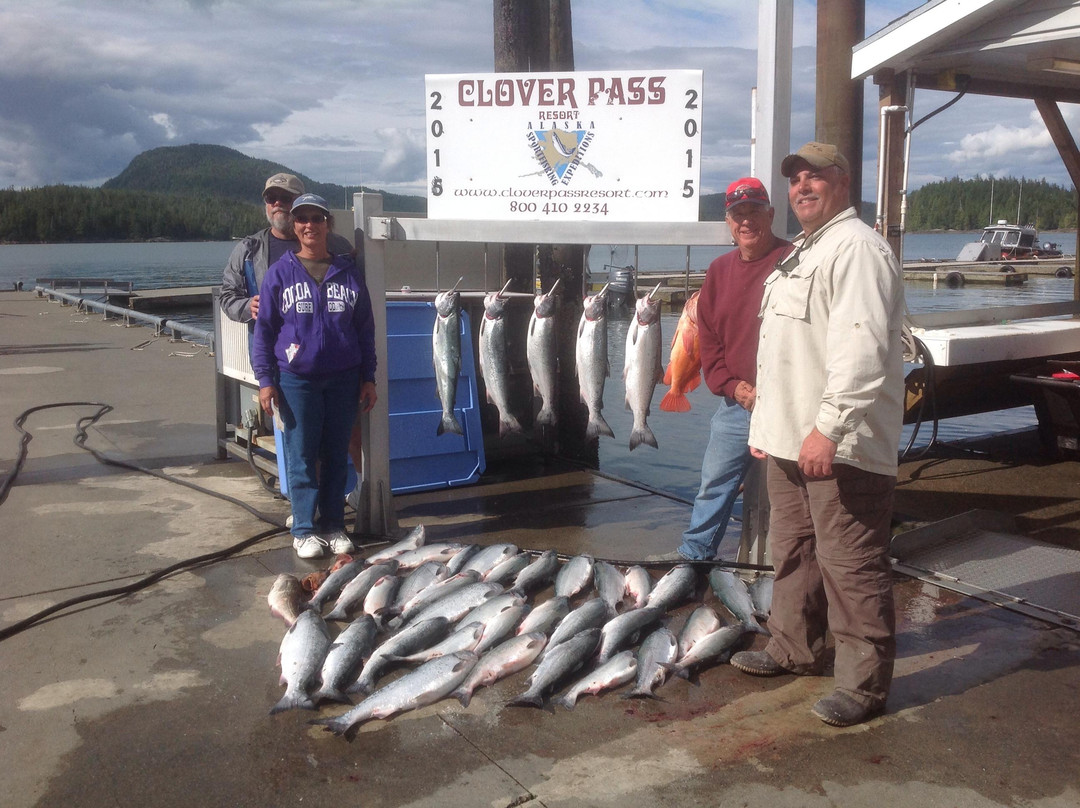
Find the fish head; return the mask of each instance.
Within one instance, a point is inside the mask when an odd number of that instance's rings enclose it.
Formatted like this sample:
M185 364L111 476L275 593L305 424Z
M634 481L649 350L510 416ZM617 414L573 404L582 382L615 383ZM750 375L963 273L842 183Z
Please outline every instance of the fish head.
M454 290L450 290L436 295L434 303L438 314L443 317L448 317L459 308L460 292Z
M660 315L660 299L654 300L650 295L646 295L636 301L636 317L639 324L645 326L653 323L659 321Z
M498 319L502 317L509 299L504 297L498 292L494 292L486 295L484 299L485 316L490 319Z
M554 315L556 307L556 299L553 293L550 292L546 294L537 294L534 298L534 307L536 318L548 318Z

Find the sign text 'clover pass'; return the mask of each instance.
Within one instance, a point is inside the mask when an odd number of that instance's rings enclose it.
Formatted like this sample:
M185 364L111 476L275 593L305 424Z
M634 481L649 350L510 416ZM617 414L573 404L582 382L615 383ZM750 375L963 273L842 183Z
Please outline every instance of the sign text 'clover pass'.
M698 216L702 72L697 70L434 75L426 76L427 114L428 217L433 219L658 221L697 222Z

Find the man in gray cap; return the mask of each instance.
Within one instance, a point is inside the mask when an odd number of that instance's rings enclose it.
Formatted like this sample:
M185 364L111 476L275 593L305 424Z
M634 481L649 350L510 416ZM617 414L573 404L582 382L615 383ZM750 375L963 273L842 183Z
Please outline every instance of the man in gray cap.
M776 576L769 627L772 637L763 651L740 652L731 658L733 667L756 676L822 673L827 629L835 639L834 692L814 704L812 714L834 727L859 723L883 710L889 692L895 656L895 617L888 549L903 406L902 324L904 297L901 267L884 239L860 220L849 203L848 162L835 146L811 141L783 160L780 172L789 179L789 202L803 228L791 252L765 281L758 352L757 393L748 440L755 457L768 457L767 478L771 509L769 541Z
M294 199L306 192L302 181L293 174L277 173L267 180L262 194L269 226L241 240L233 249L224 271L219 304L223 312L233 321L253 323L258 311L258 290L269 266L278 260L287 251L296 252L299 247L293 228L293 221L290 211ZM341 236L330 234L329 248L332 254L354 253L353 245ZM362 274L362 263L356 258Z
M262 196L265 206L265 213L269 226L241 240L232 250L224 271L219 305L226 316L235 321L248 323L250 348L251 334L259 307L259 289L269 267L287 252L297 252L300 246L295 233L291 208L295 200L306 192L303 182L294 174L278 173L266 180ZM329 233L328 248L332 255L353 254L362 279L364 275L363 252L357 252L351 242L336 233ZM350 440L350 455L358 472L362 463L362 442L358 419ZM354 506L360 501L354 497Z

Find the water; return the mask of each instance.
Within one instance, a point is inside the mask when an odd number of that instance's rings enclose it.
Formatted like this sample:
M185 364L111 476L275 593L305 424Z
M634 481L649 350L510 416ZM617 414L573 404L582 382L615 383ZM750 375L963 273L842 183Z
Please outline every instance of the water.
M119 281L132 281L137 289L219 284L224 265L235 242L50 245L0 245L0 289L12 289L12 283L20 280L29 288L38 277L103 278ZM697 492L701 462L716 401L703 383L688 396L692 408L689 413L669 413L658 410L663 387L658 389L649 421L659 442L659 451L643 446L630 453L628 441L632 419L623 404L622 372L625 335L630 322L628 312L609 320L609 346L612 375L606 386L604 414L618 438L600 440L601 469L645 483L689 499ZM1072 299L1073 281L1053 278L1033 278L1021 287L931 288L930 284L908 284L905 291L910 312L965 309ZM1024 408L942 421L938 440L956 440L1036 424L1033 409ZM969 233L912 234L905 238L905 256L909 259L955 256L964 244L977 237ZM685 268L686 247L642 247L637 251L641 270L670 270ZM594 272L609 262L619 266L634 262L634 248L594 246L589 263ZM690 248L691 269L703 270L723 250L709 247ZM1042 240L1057 241L1066 253L1075 252L1075 233L1043 234ZM205 328L213 327L206 309L183 316L169 316ZM675 330L678 315L664 314L662 321L666 344ZM931 431L926 425L916 446L924 445ZM681 531L682 526L672 526L673 532ZM911 429L905 429L904 445Z

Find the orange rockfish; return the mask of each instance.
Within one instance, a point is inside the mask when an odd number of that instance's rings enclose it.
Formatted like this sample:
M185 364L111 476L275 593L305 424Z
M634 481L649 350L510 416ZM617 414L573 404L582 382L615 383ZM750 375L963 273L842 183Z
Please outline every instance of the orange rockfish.
M670 386L670 390L661 400L660 409L664 411L677 412L686 412L692 408L685 395L698 387L701 381L701 367L700 342L697 321L697 308L700 291L697 291L688 299L678 322L671 346L669 363L663 378L663 383Z

